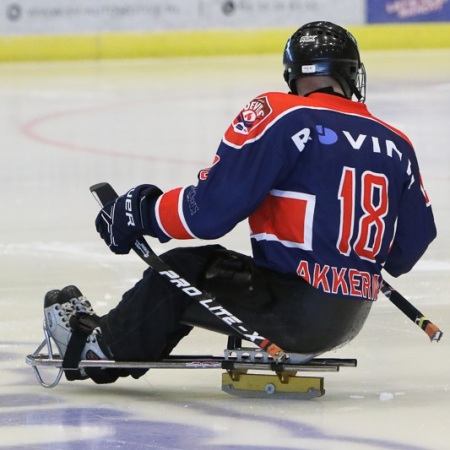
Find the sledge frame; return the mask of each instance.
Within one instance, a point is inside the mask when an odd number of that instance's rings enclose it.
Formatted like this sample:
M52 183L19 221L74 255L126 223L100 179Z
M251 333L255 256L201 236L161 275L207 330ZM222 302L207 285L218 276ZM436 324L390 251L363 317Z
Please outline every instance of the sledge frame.
M228 336L228 346L224 351L223 356L207 355L172 355L160 361L149 361L141 362L133 361L93 360L81 360L75 370L87 368L132 369L222 369L222 391L232 395L243 397L275 397L309 399L323 396L325 393L323 377L311 376L297 376L297 372L338 372L341 367L356 367L357 363L356 359L318 358L313 355L289 354L285 361L277 361L265 352L258 348L242 347L241 339L234 336ZM26 356L25 361L33 370L40 385L46 388L52 388L58 385L64 373L63 367L63 361L59 354L53 352L52 340L44 328L44 339L34 352ZM47 368L57 368L57 375L50 381L45 380L41 370Z

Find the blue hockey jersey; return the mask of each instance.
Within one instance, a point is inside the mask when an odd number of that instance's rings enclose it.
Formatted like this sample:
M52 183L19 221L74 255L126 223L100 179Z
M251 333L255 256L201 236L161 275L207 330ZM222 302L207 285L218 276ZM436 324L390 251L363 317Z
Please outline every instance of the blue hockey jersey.
M255 264L280 272L296 274L324 292L373 300L378 296L382 268L395 277L410 270L437 234L429 200L423 186L414 149L405 135L370 114L366 106L331 94L317 93L304 97L281 93L266 93L249 102L234 120L225 133L211 168L200 171L198 184L171 190L160 196L155 204L151 230L162 242L172 239L214 239L224 235L240 222L248 218Z

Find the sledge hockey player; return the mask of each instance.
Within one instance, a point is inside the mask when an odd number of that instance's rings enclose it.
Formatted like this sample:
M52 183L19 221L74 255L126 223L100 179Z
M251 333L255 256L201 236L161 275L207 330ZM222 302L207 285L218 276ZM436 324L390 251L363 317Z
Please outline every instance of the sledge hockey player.
M383 270L395 277L410 271L437 234L429 200L423 186L413 145L404 134L372 115L365 105L366 75L355 38L344 28L329 22L313 22L300 27L288 40L284 52L284 78L290 89L289 93L267 92L251 100L234 119L223 136L211 167L199 173L197 185L180 187L164 192L152 184L136 186L101 209L96 220L97 231L113 253L127 254L137 236L149 235L164 243L172 239L216 239L226 234L242 221L248 219L253 256L242 255L217 245L204 245L170 250L159 257L193 285L213 294L226 309L286 351L317 355L346 344L360 331L378 294ZM115 308L102 317L95 315L89 302L74 285L47 293L44 304L46 329L57 343L61 356L76 362L82 359L113 359L117 361L158 361L168 356L177 343L193 329L183 318L196 308L191 299L149 267L138 283L126 293ZM113 382L120 376L140 377L146 370L90 369L65 374L72 379L92 378L97 383Z

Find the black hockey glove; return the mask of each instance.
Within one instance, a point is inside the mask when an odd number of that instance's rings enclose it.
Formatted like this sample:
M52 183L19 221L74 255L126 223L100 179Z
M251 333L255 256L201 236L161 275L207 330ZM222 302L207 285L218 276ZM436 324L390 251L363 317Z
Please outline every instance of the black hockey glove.
M115 200L106 204L102 209L98 215L95 222L97 230L101 237L113 252L117 254L125 254L129 253L136 238L145 234L153 235L149 225L151 221L150 214L151 207L162 193L160 189L155 186L146 184L138 186L129 190L125 195L120 196Z

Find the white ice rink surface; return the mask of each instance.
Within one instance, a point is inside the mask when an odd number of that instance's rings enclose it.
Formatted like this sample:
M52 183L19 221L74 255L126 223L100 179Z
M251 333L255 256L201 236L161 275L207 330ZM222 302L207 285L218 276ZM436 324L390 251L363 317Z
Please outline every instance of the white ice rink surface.
M279 56L0 65L0 168L2 212L0 222L0 448L55 449L336 449L447 450L450 446L450 147L450 50L402 52L371 52L363 54L368 74L368 103L370 111L406 132L414 142L428 193L433 203L439 235L421 262L407 275L390 282L447 334L440 343L430 343L426 335L381 295L361 333L351 344L330 354L337 358L358 358L358 367L324 375L326 396L311 401L236 398L221 392L221 370L153 370L139 380L122 379L113 385L98 386L89 381L71 382L64 380L54 389L42 389L23 359L42 341L43 297L47 290L77 283L100 314L106 313L139 277L145 266L135 255L114 256L99 239L93 224L98 209L87 188L98 181L110 181L120 192L146 181L166 189L195 182L197 172L211 163L223 131L246 102L264 91L285 89ZM197 329L177 348L177 353L223 353L226 337ZM220 242L227 246L248 253L247 226L242 224ZM191 242L162 245L152 242L158 253L177 245L200 244Z

